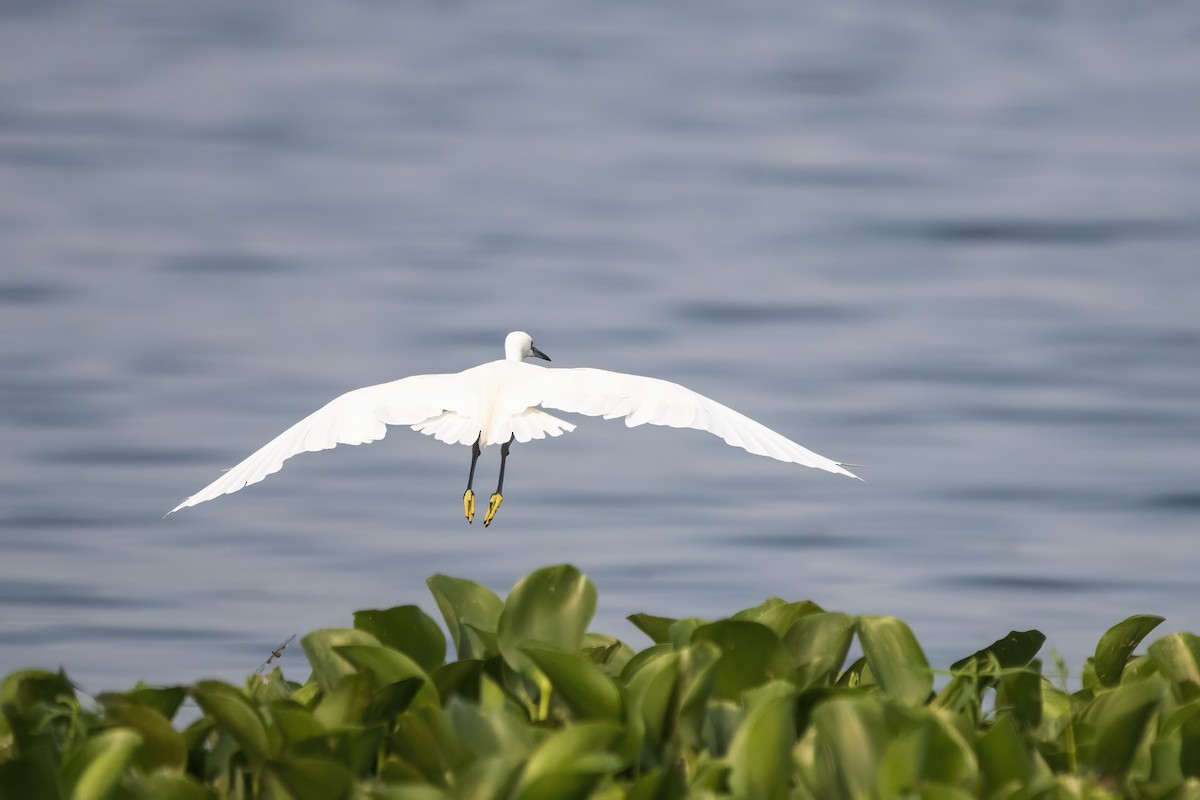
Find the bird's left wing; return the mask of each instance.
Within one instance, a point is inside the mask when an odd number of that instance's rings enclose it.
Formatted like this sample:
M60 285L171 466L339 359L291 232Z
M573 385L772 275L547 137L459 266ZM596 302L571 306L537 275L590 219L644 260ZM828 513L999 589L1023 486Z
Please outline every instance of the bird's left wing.
M299 453L326 450L341 444L356 445L375 441L385 437L387 425L416 425L449 411L465 411L471 404L471 392L468 384L457 374L434 374L415 376L355 390L342 395L295 424L196 494L186 499L168 514L239 490L280 470L287 459Z
M538 369L539 376L531 392L531 405L539 404L545 408L611 419L624 416L627 427L647 424L703 430L718 436L729 444L752 453L858 478L839 463L811 451L757 422L722 404L678 384L659 379L589 368L563 369Z

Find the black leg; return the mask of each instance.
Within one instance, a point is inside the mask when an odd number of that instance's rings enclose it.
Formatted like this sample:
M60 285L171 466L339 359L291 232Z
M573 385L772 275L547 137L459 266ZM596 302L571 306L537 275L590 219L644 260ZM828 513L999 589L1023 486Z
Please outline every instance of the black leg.
M464 494L464 513L469 523L473 522L473 517L475 512L474 493L472 488L476 465L481 452L480 441L478 437L472 446L472 455L467 488Z
M502 501L502 492L506 463L510 448L515 436L510 436L510 439L501 447L501 459L499 476L497 488L494 494L490 498L487 512L484 521L485 527L489 526Z

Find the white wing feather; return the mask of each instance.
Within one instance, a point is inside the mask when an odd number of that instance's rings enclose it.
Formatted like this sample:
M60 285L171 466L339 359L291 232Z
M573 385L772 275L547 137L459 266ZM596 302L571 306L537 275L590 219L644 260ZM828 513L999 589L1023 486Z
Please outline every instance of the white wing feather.
M631 428L645 423L678 428L694 428L712 433L728 443L752 453L858 478L839 463L811 451L732 409L678 384L659 379L589 368L572 369L540 369L534 403L546 408L610 419L625 417L625 424Z
M332 448L339 444L355 445L377 441L385 436L388 425L410 425L416 427L434 418L455 417L450 427L456 438L469 436L464 431L474 424L475 428L466 443L472 442L478 434L478 422L472 419L473 399L460 377L453 373L415 376L387 383L357 389L342 395L295 424L196 494L186 499L168 514L239 490L280 470L287 459L302 452L313 452ZM451 441L450 437L437 436L442 441Z

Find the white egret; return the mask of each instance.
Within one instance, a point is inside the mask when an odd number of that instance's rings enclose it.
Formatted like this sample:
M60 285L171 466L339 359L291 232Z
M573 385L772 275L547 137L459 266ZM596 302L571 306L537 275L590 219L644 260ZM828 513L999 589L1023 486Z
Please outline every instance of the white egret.
M728 407L684 387L664 380L591 368L548 368L525 363L525 358L551 359L535 347L529 334L516 330L505 338L505 358L452 374L420 375L350 391L301 420L169 513L237 491L280 470L285 460L301 452L327 450L339 444L356 445L383 439L388 425L405 425L446 443L471 446L472 456L467 486L463 500L465 517L472 523L476 503L472 487L477 460L483 447L501 444L501 461L497 487L489 501L483 525L490 525L502 501L504 472L511 445L575 430L575 426L542 410L548 409L612 419L623 416L628 427L646 424L705 430L751 453L857 478L840 463L817 454Z

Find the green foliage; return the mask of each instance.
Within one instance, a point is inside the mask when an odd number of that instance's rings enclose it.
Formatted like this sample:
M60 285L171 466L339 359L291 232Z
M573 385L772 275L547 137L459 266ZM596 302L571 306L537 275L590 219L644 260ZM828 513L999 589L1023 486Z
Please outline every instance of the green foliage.
M611 636L586 632L596 606L596 587L573 566L540 569L518 582L505 600L471 581L438 575L428 582L458 658L448 663L446 639L436 622L415 606L356 612L352 628L316 630L301 639L312 672L304 685L287 681L280 670L250 676L243 688L216 681L102 694L85 704L64 674L24 669L0 680L0 800L184 800L267 798L310 800L604 799L673 800L730 797L751 800L857 800L861 798L1200 798L1200 637L1182 632L1166 636L1133 653L1162 618L1131 616L1105 633L1083 671L1083 688L1071 694L1044 676L1038 655L1045 638L1037 631L1012 632L940 671L933 670L910 627L893 617L850 615L774 598L720 620L633 615L631 620L653 643L638 652ZM189 725L180 729L179 709L190 700ZM863 656L847 664L855 639Z

